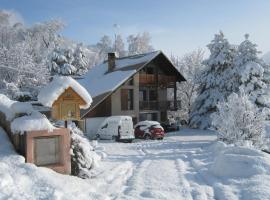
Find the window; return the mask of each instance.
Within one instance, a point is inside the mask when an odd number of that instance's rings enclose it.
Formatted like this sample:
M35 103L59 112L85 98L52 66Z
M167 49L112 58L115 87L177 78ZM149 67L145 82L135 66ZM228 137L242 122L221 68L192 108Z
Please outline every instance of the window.
M121 109L124 110L133 110L133 89L122 89L121 92Z
M157 91L155 90L149 90L149 101L157 101Z
M138 100L143 101L147 101L147 91L145 90L140 90L139 93L140 96L139 97L140 99Z
M156 113L140 113L140 121L150 120L153 121L158 121L158 114Z
M53 164L59 164L60 162L60 147L59 149L60 143L60 137L58 136L54 136L50 137L45 137L35 138L34 141L34 154L35 164L39 166L41 166Z

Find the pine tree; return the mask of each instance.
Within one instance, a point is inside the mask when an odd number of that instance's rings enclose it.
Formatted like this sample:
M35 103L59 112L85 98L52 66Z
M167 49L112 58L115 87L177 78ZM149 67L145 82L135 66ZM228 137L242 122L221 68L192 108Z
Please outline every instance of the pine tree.
M245 33L245 39L239 46L237 50L237 54L234 63L234 69L235 77L234 75L235 82L234 80L234 85L236 89L236 93L241 87L245 93L248 94L253 102L256 102L257 98L263 93L264 89L266 86L264 79L264 64L262 60L258 58L258 53L260 53L257 49L257 45L252 43L249 39L249 35Z
M223 33L221 31L218 35L217 33L214 38L208 46L210 51L210 55L208 59L203 62L206 67L202 74L201 74L199 82L201 83L199 94L194 103L190 117L190 122L191 126L202 128L209 128L211 125L211 120L210 115L217 110L217 103L226 99L231 92L233 83L230 80L232 73L232 67L233 61L235 54L235 49L224 37Z

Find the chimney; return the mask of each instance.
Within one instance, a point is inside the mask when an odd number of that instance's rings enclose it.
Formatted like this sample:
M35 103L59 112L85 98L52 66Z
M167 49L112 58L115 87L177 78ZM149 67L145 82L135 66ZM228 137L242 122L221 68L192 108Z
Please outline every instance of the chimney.
M115 61L116 57L115 53L108 53L108 71L113 71L115 68Z

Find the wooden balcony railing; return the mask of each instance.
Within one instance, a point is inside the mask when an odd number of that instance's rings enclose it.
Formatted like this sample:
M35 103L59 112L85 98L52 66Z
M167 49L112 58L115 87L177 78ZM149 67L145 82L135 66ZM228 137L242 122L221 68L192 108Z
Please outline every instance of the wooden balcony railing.
M139 83L142 85L151 85L156 83L156 79L157 77L155 75L151 74L140 74L139 77Z
M153 74L140 74L139 77L139 81L140 85L152 85L157 84L168 87L172 87L176 81L176 77L174 76L159 75L157 76ZM158 77L158 81L157 79Z
M171 100L173 101L141 101L139 102L139 106L140 110L160 110L164 111L166 110L175 111L181 108L181 101L175 101Z

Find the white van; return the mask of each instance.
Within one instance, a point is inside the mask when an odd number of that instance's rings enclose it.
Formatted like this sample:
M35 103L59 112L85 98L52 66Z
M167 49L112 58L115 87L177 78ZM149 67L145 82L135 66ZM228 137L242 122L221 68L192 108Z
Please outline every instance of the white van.
M129 116L114 116L106 118L99 128L97 132L96 137L100 139L112 139L117 141L121 141L132 142L132 141L135 137L134 135L133 122L131 117Z

